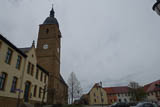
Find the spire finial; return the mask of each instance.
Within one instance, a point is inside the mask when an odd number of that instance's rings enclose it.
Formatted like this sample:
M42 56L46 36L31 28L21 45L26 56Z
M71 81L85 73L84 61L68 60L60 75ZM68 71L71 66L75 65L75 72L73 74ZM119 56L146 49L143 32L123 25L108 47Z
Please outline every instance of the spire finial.
M33 47L35 47L35 41L33 39L32 46Z
M52 8L50 12L50 17L54 17L54 13L55 13L53 8L53 4L52 3Z

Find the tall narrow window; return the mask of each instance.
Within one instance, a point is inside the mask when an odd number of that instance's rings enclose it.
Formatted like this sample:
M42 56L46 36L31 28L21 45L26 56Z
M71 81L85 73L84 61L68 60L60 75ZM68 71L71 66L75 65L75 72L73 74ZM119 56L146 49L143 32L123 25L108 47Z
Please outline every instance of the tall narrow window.
M12 85L11 88L11 92L16 92L15 89L16 91L17 81L17 77L13 77Z
M43 88L39 87L39 98L41 98L41 93L42 89Z
M41 72L41 76L40 81L44 80L43 79L43 72Z
M28 62L27 73L30 74L30 70L31 64L32 63Z
M32 63L31 72L32 77L33 76L34 70L34 65Z
M47 75L45 73L44 79L44 83L46 83L46 79Z
M49 33L49 29L47 27L46 31L47 35Z
M5 62L8 64L10 64L11 60L12 54L13 53L11 49L8 48L8 50L6 54L6 57Z
M21 56L18 56L17 59L16 68L19 69L20 69L21 61L22 57L21 59Z
M96 103L96 99L94 99L95 104Z
M36 70L36 79L38 79L39 71L38 67Z
M37 89L37 85L35 85L34 88L34 97L36 97Z
M6 73L2 73L0 76L0 90L4 90L5 85L6 81L7 75Z

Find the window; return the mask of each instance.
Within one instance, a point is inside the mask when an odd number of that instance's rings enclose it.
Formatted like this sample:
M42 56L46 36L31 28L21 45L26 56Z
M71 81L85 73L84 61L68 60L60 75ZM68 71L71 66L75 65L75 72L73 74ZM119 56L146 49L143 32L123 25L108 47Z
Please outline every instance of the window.
M21 56L18 56L17 59L16 68L19 69L20 69L21 61L22 57L21 59Z
M36 79L38 79L39 71L39 69L37 69L36 72Z
M104 99L102 97L101 102L104 102Z
M101 96L103 96L103 93L101 91Z
M35 85L34 88L34 95L32 96L36 97L37 89L37 85Z
M5 85L6 81L7 75L6 73L2 73L0 77L0 90L4 90Z
M130 96L130 93L128 93L128 96Z
M94 99L95 104L96 103L96 99Z
M32 77L33 75L34 69L34 65L32 63L31 72Z
M6 54L6 57L5 62L8 64L10 64L11 60L12 54L13 53L11 49L8 48L8 50Z
M41 98L41 92L42 88L40 86L39 91L39 98Z
M41 76L40 81L44 80L43 79L43 72L41 72Z
M31 64L29 61L27 69L27 73L30 74L30 70Z
M46 77L47 77L45 73L44 79L44 83L46 83Z
M118 95L119 96L120 96L119 92Z
M127 102L126 98L125 100L124 98L124 102Z
M153 95L153 92L151 92L151 95Z
M46 31L47 35L49 33L49 29L47 27Z
M110 101L112 104L112 99Z
M95 92L94 95L95 96L96 96Z
M17 81L17 77L13 77L12 85L11 88L11 92L16 92L15 89L16 91Z
M125 93L125 96L127 96L127 93Z

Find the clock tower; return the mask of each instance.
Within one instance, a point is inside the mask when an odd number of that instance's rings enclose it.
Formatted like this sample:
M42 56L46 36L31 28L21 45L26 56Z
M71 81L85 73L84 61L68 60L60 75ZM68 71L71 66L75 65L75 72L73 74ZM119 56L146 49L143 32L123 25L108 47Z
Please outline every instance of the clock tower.
M57 101L55 100L59 99L55 96L58 96L57 93L60 93L58 89L60 81L60 57L61 39L61 34L59 29L59 25L57 20L54 15L55 13L52 6L49 17L47 17L45 21L39 27L39 31L37 45L37 49L36 51L38 63L40 65L49 72L49 83L47 84L48 88L48 96L47 100L48 104L57 104Z

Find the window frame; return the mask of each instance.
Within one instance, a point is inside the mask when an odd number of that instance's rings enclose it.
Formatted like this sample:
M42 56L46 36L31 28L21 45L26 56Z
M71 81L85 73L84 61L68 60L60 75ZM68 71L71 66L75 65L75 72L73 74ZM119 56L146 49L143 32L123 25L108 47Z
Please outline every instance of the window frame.
M41 75L40 80L42 83L43 79L43 72L41 70Z
M27 72L29 75L31 71L30 67L31 69L31 64L32 63L28 62L27 68Z
M31 69L30 73L33 77L34 71L34 66L35 65L31 64Z
M37 67L36 72L35 78L38 80L39 78L39 69Z
M14 76L12 82L11 88L10 92L15 93L16 93L17 84L18 78Z
M0 77L0 90L5 90L5 85L6 85L7 78L8 74L4 72L2 72ZM3 76L3 75L5 75ZM5 77L4 76L5 76Z
M37 95L37 85L34 86L34 91L33 96L36 97Z
M20 69L21 67L22 58L19 54L17 57L16 69Z
M40 86L39 88L39 98L41 98L41 92L42 88Z
M12 49L8 48L6 55L5 62L5 63L10 64L11 64L11 61L13 53Z

